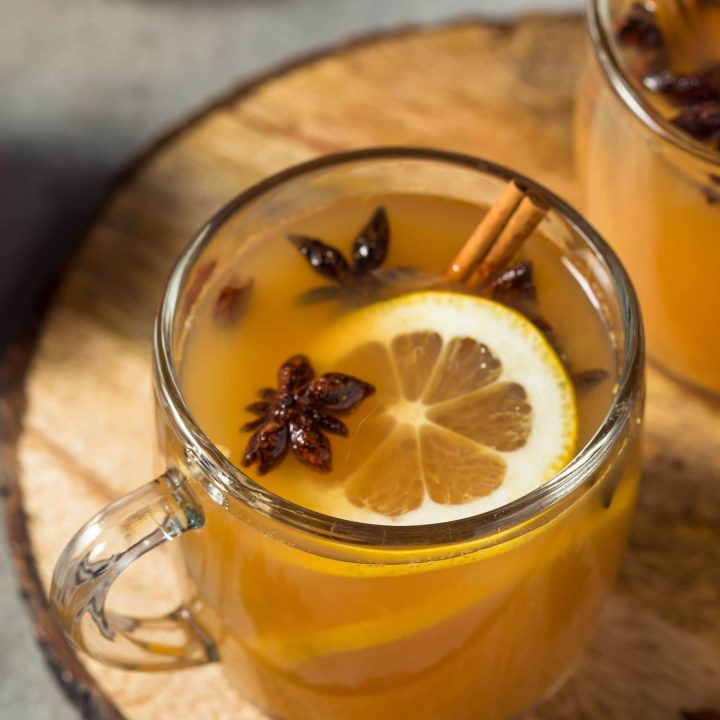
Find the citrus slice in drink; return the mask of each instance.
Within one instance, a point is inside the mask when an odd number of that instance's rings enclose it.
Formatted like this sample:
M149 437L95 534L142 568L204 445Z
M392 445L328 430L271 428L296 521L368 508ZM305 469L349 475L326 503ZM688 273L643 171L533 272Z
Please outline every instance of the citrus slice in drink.
M343 317L323 335L309 353L319 367L351 373L374 384L377 390L360 417L351 417L349 439L334 446L334 478L341 481L327 485L321 509L336 516L385 524L419 524L443 522L484 512L516 499L542 485L566 465L576 449L577 425L574 391L564 366L544 335L527 318L499 303L475 296L433 291L416 293L368 306Z

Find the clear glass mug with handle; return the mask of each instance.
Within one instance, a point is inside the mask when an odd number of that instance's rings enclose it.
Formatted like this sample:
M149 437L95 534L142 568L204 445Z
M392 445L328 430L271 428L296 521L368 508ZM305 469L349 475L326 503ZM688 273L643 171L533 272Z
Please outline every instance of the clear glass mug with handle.
M720 396L720 325L715 319L720 303L720 286L713 274L720 265L720 191L720 151L692 139L655 108L627 66L614 33L634 3L629 0L587 0L587 15L590 43L577 86L575 133L577 167L583 195L583 212L620 256L630 275L642 304L649 358L670 375L701 390ZM672 0L661 0L657 4L671 8L678 4Z
M643 341L639 311L631 285L613 253L581 217L548 191L551 209L547 235L582 272L597 294L617 360L617 384L611 408L592 439L554 479L527 495L496 510L460 520L417 526L375 525L334 518L294 505L260 486L231 463L198 426L185 400L179 377L184 335L202 287L252 233L295 209L368 191L432 194L491 204L516 173L482 160L431 150L388 148L328 156L277 174L243 193L214 216L190 244L171 274L156 322L153 360L160 455L167 470L158 478L107 507L78 531L58 560L51 590L51 606L71 642L79 649L107 665L136 670L173 670L219 661L240 692L268 714L285 720L377 718L506 718L546 697L568 674L590 632L615 575L633 513L639 473L639 440L643 393ZM160 618L129 617L106 608L107 593L120 574L145 553L177 538L188 577L184 601L172 612Z

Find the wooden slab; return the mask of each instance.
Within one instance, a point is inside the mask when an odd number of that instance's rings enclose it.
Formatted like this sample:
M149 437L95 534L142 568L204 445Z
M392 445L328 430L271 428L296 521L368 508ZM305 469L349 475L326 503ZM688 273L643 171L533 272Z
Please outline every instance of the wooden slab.
M142 674L110 670L71 652L47 613L45 593L58 552L81 523L106 503L150 478L152 438L150 375L150 325L170 265L197 227L223 202L266 174L324 152L380 144L418 144L458 150L509 164L575 202L570 153L573 82L582 53L582 30L579 18L535 16L507 25L474 23L405 32L352 44L281 70L242 87L154 147L122 176L69 270L42 329L26 374L27 350L20 348L3 368L3 473L11 538L21 582L50 662L89 718L143 720L192 716L206 718L261 719L261 715L232 695L217 666L168 674ZM530 717L557 720L663 720L679 717L679 709L720 705L720 410L651 371L649 381L645 474L638 516L619 583L587 654L566 687ZM149 612L158 608L159 583L172 595L173 575L156 568L150 584L148 568L141 568L118 594L120 603L131 604L134 590L153 587L134 607Z

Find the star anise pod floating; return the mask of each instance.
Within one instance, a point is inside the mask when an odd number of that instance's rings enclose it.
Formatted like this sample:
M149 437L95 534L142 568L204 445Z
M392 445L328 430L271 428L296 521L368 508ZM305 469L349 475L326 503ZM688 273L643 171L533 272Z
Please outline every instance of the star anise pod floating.
M537 295L537 291L534 283L532 262L520 262L491 276L481 289L482 294L486 297L510 305L523 301L534 301Z
M632 76L641 81L647 76L661 73L669 67L669 59L662 32L658 24L655 10L643 2L635 2L630 10L616 25L615 34L618 43L624 50L626 65Z
M295 234L289 236L289 240L300 252L314 271L335 284L312 288L300 297L300 302L307 304L334 299L351 299L371 295L381 287L382 283L375 274L385 260L389 248L390 230L387 214L384 207L380 206L375 211L369 221L355 238L352 248L352 257L349 261L340 250L316 238Z
M643 2L635 2L626 16L621 19L616 28L616 38L621 45L645 48L657 48L663 44L663 35L658 25L655 12Z
M672 123L688 134L700 140L717 139L720 135L720 101L712 100L685 107L677 116L672 119Z
M645 87L654 92L659 92L675 104L683 106L714 100L720 100L720 64L716 63L703 71L696 73L675 73L668 68L658 73L645 77L643 81Z
M480 295L509 306L524 315L544 333L548 335L552 333L552 327L542 316L537 313L536 303L537 299L537 291L533 277L533 267L531 262L523 261L500 271L490 277L480 288Z
M320 472L328 472L332 469L331 447L325 432L347 437L348 427L334 415L352 411L362 400L376 391L372 385L347 374L331 372L317 377L307 357L303 355L294 355L279 367L277 378L277 389L265 388L259 391L259 400L247 406L246 410L260 417L242 426L243 431L255 431L248 442L243 459L245 467L257 463L260 474L265 474L280 462L291 448L297 460Z
M244 313L247 309L253 289L253 280L249 279L242 282L236 282L226 285L221 289L216 298L213 310L214 319L219 322L228 323L236 322Z
M212 276L217 265L217 260L210 260L197 268L194 272L186 290L184 295L183 308L186 313L190 311L199 297L204 287Z

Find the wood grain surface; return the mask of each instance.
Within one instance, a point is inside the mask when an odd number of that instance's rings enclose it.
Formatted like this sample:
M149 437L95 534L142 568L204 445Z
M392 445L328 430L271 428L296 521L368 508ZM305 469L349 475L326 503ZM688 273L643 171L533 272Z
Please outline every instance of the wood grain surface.
M69 269L33 348L18 348L5 363L2 375L2 475L12 544L22 588L30 603L40 640L52 665L88 718L142 720L178 717L257 719L264 717L232 694L217 665L167 674L130 673L106 668L71 651L48 614L45 593L58 553L80 524L109 501L145 482L152 474L153 430L150 381L151 324L170 265L194 232L223 202L267 174L321 153L373 145L404 144L440 147L488 157L532 176L574 203L577 198L571 167L572 88L582 53L582 23L574 17L532 16L506 26L472 22L423 30L412 30L355 43L290 66L244 86L158 144L122 176ZM720 705L720 407L691 394L651 370L649 378L643 485L639 510L620 579L590 647L570 680L555 697L527 717L551 720L663 720L680 717L680 710ZM143 614L170 607L175 578L150 559L117 590L115 602Z

